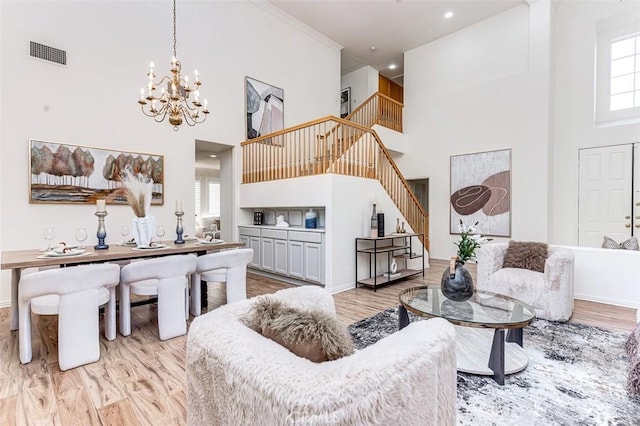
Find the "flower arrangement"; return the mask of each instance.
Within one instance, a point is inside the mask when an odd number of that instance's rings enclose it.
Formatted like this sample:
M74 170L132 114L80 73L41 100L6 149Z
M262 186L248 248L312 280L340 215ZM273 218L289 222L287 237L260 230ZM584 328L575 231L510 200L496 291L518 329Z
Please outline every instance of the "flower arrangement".
M460 223L458 228L460 232L460 240L454 243L458 248L457 255L458 259L464 263L469 260L476 260L476 250L489 241L489 239L483 237L479 234L476 233L477 222L470 226L466 226L460 218Z
M137 217L145 217L149 212L152 199L153 180L148 177L141 174L133 174L130 169L125 169L122 175L122 180L125 198Z

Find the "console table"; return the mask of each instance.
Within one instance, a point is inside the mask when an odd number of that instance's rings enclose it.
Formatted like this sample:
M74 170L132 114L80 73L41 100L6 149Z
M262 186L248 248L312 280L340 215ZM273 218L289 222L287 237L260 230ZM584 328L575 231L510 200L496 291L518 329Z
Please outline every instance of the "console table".
M375 292L378 286L387 284L412 276L420 274L424 277L424 250L418 239L423 234L411 233L404 233L400 234L393 234L381 237L370 237L356 238L356 261L355 274L356 278L355 282L356 286L361 285L372 286ZM369 274L367 278L359 278L358 269L358 256L362 254L368 255L369 265ZM422 269L408 269L408 260L417 258L422 258ZM399 267L395 274L391 274L390 267L393 259L397 259L404 263L403 268ZM385 270L379 270L377 262L378 255L386 255L387 261Z

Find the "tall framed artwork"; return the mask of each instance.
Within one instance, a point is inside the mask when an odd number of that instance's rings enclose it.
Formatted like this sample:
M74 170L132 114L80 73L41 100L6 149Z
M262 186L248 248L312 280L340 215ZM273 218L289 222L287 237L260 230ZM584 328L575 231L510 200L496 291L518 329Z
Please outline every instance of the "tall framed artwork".
M450 161L450 234L461 234L458 227L461 219L465 225L471 225L478 222L476 229L479 234L488 236L511 237L511 149L493 151L451 156Z
M340 118L344 118L351 113L351 87L346 88L341 90L340 95Z
M128 168L135 174L141 174L153 180L152 205L164 205L164 156L158 155L119 151L30 139L30 158L29 168L30 172L29 199L30 203L95 203L97 199L106 199L108 204L128 204L123 196L119 195L118 189L122 188L121 173Z
M247 131L247 139L253 139L274 132L284 129L284 93L282 89L260 81L247 76L245 77L246 99Z

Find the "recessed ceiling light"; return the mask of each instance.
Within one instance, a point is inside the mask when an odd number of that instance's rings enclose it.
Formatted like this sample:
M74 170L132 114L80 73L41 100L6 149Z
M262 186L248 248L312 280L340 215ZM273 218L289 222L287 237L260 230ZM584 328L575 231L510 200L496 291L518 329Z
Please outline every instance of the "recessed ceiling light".
M210 154L209 157L214 158L216 158L218 156L214 154Z
M393 64L391 64L387 67L392 70L397 68L397 65L392 63Z
M444 18L448 19L452 17L453 17L454 13L452 11L448 11L444 14Z

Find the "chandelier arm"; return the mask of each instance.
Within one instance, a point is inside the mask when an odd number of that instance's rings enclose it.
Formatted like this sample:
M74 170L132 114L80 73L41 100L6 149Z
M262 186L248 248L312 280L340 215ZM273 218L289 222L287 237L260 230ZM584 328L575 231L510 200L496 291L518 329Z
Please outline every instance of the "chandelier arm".
M158 112L155 116L153 116L154 121L155 121L159 123L163 121L164 121L165 118L168 112L168 109L166 103Z

